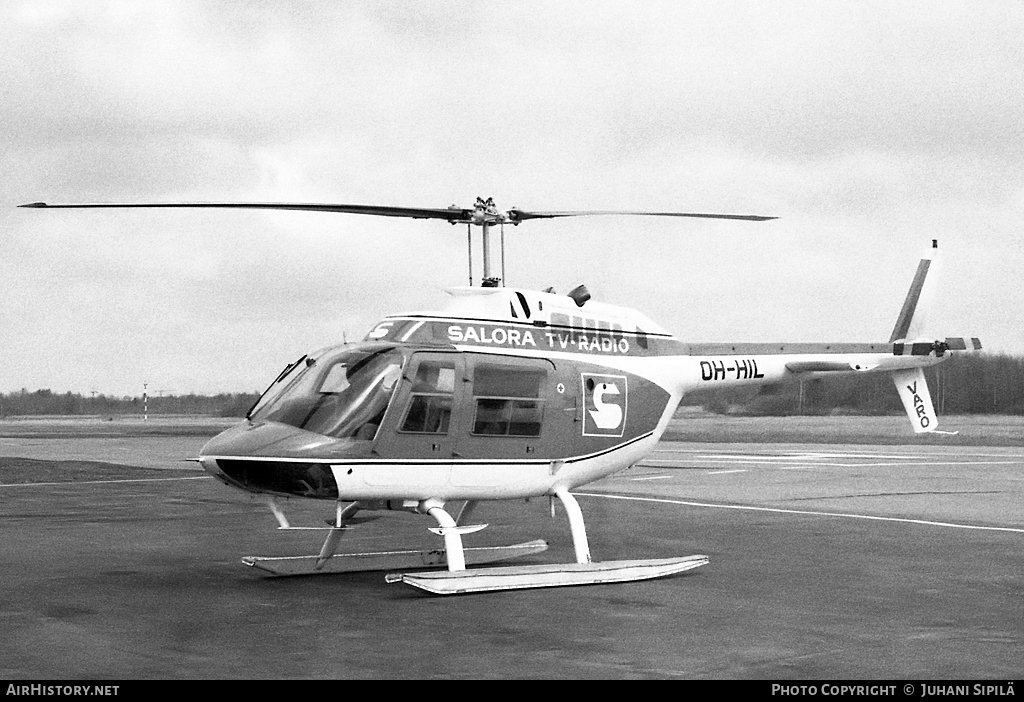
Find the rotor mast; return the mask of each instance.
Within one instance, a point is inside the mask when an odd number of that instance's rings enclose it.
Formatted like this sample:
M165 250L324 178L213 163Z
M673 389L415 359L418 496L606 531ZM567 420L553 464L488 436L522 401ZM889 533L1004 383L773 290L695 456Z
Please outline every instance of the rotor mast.
M507 215L498 210L492 198L477 197L474 207L468 219L468 225L476 225L481 227L482 268L481 285L494 285L495 281L503 286L505 277L504 262L505 256L503 235L500 240L502 268L500 278L494 277L492 273L490 238L490 229L495 224L501 225L503 234L503 226L508 219ZM472 286L472 252L471 247L469 252L470 264L470 283Z
M482 224L482 245L483 267L483 280L491 279L490 268L490 250L489 233L490 225L487 221Z

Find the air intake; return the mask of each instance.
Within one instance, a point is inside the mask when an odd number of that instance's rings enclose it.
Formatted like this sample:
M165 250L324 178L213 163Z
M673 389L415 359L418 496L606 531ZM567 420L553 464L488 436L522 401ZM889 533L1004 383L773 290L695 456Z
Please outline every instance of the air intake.
M568 296L573 299L578 307L583 307L586 302L591 298L591 296L585 285L579 285L567 294Z

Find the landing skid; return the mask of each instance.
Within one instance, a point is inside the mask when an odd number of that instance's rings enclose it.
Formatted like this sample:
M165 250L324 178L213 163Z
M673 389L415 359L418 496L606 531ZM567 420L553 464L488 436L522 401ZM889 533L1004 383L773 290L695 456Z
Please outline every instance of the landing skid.
M570 586L637 581L663 577L706 565L709 559L703 555L661 559L592 562L582 512L577 501L565 487L558 487L554 492L566 510L572 534L576 563L465 569L461 554L464 550L461 541L461 533L469 533L469 527L461 527L437 504L423 503L420 510L434 516L442 527L434 532L445 536L445 547L449 560L447 571L415 573L391 573L385 577L387 583L401 582L435 594L457 594L518 589Z
M461 536L479 531L488 525L461 525L477 503L468 501L456 521L443 508L444 502L434 499L408 502L405 507L434 517L439 526L429 530L445 538L443 549L336 554L335 550L349 520L365 506L356 501L344 508L338 503L336 517L319 554L315 556L281 557L245 557L243 563L276 576L293 576L332 573L444 567L444 571L409 573L389 573L384 579L389 583L401 582L435 594L450 594L626 582L665 577L706 565L709 559L703 555L658 559L592 562L582 512L578 503L565 486L553 490L566 510L572 534L576 563L465 569L468 564L476 565L540 553L548 548L547 542L539 540L509 546L464 548ZM271 503L283 529L289 526L275 503Z
M319 556L271 557L246 557L242 559L243 563L276 576L293 576L348 572L385 571L395 569L412 569L448 566L445 549L433 549L341 554L334 554L318 566ZM539 553L547 550L548 544L542 539L509 546L469 548L463 549L466 564L484 564Z
M515 566L484 568L451 572L441 571L412 574L390 574L386 576L387 583L402 582L435 594L461 594L478 592L638 581L668 576L708 564L708 558L702 554L679 558L526 566Z

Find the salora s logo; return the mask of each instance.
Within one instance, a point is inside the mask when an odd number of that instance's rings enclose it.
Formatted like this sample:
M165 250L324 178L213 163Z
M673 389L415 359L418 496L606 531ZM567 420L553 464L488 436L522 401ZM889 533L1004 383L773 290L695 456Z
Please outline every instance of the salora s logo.
M621 437L624 433L628 396L627 377L620 375L613 375L582 373L581 378L583 387L584 409L583 436L600 436Z
M604 401L604 394L615 395L621 394L617 386L613 383L603 383L595 387L592 398L597 409L588 411L598 428L603 429L616 429L622 424L622 410L619 405Z
M389 334L394 323L392 320L388 322L383 322L377 325L366 337L369 340L375 340L384 338Z

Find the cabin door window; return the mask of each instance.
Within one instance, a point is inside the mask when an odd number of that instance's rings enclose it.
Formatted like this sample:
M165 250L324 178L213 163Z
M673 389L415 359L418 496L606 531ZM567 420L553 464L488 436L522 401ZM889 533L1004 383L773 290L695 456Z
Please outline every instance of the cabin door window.
M547 376L546 369L482 364L475 367L473 375L473 393L475 408L474 420L471 433L478 435L519 437L540 437L543 415L542 386Z

